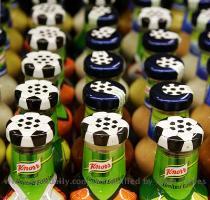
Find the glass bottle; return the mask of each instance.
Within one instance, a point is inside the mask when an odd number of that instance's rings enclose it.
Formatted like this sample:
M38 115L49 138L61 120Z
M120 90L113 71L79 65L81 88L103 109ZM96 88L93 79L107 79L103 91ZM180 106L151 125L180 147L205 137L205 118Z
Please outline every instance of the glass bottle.
M156 125L155 132L155 139L158 145L155 160L155 164L153 174L152 176L146 179L141 183L139 192L141 200L152 199L175 200L189 200L193 199L197 200L204 199L208 199L207 193L207 189L203 183L197 181L198 163L198 149L202 142L204 133L202 129L195 120L189 118L185 118L178 116L173 116L161 121Z
M35 200L39 199L42 200L46 199L50 200L53 199L60 200L65 199L65 195L59 190L55 187L57 177L54 170L53 155L53 147L52 143L54 135L54 124L50 117L36 113L29 112L24 114L13 116L9 121L7 125L6 132L7 139L12 145L12 161L10 173L8 180L10 187L10 191L4 199L9 200L15 199L22 200L24 199L29 200Z
M97 112L91 116L87 117L82 121L81 126L82 135L85 143L84 147L83 156L83 167L82 172L79 176L74 179L75 182L80 183L75 185L70 192L70 200L75 200L85 198L92 200L101 199L99 200L112 199L114 200L119 199L129 199L136 200L137 196L134 188L133 190L132 185L126 187L122 184L125 183L126 178L125 155L125 141L128 136L129 132L129 126L125 121L121 119L121 115L115 113Z

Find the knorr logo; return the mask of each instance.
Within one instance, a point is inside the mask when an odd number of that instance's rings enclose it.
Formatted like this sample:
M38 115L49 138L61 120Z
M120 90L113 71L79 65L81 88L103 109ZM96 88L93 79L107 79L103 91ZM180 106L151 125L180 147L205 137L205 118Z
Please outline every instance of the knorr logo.
M41 168L41 163L39 159L38 161L37 161L33 163L28 163L30 164L26 163L18 163L17 166L17 172L18 174L23 173L33 173L38 172Z
M109 160L105 162L90 162L89 165L89 172L93 171L104 172L110 170L112 167L112 160Z
M183 165L185 166L175 167L169 167L165 168L165 178L170 177L181 177L186 174L187 174L188 170L187 164Z

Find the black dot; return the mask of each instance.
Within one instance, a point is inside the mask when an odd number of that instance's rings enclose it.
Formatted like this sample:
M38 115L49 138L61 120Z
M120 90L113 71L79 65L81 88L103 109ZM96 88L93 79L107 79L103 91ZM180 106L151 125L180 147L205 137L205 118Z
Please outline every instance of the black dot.
M105 117L104 120L109 121L110 119L111 118Z
M181 123L185 122L182 120L177 120L177 122Z
M171 88L172 91L175 91L177 89L175 88Z
M35 61L37 61L37 58L34 58Z
M168 89L164 88L163 87L163 91L166 91Z
M31 125L33 123L29 121L29 123L27 120L26 125Z
M39 58L43 57L41 56L43 55L38 55Z
M113 89L111 88L107 88L108 91L111 91Z
M39 88L35 88L36 91L39 91L41 89Z
M18 124L19 127L22 127L22 124Z
M98 89L96 87L92 87L93 90Z
M26 126L25 129L30 129L30 127L28 126Z
M97 121L99 124L102 120L101 119L97 119L96 123Z
M114 125L113 124L112 128L116 128L118 126Z
M40 125L36 124L35 123L34 127L38 127Z
M109 128L107 127L103 127L104 130L109 130Z
M32 86L29 86L28 89L32 89Z
M111 124L107 122L103 124L103 125L107 126Z
M45 57L44 59L43 57L42 61L46 61Z
M97 126L98 128L102 126L100 124L96 124L96 128Z
M180 90L184 90L184 88L180 88Z
M170 127L171 130L175 130L175 127Z
M24 120L23 119L19 119L18 122L23 122Z
M35 84L35 86L40 86L40 84Z
M182 125L178 125L178 128L184 128L184 126Z
M187 126L191 126L192 124L189 122L186 123Z
M169 95L174 94L172 92L168 92Z
M28 90L29 93L32 93L32 90Z
M41 121L38 119L36 119L35 122L38 123Z
M45 86L44 84L43 88L47 88L46 84Z
M98 91L103 93L104 91L105 90L100 90Z
M37 95L38 95L41 93L39 92L34 93Z
M115 120L113 120L112 123L116 124L119 123Z
M177 131L180 133L181 133L185 132L182 130Z
M187 131L191 131L193 129L191 128L187 128Z
M27 120L32 120L34 118L32 117L27 117Z
M182 94L182 92L177 92L177 94Z
M105 88L105 86L103 85L101 85L100 88Z
M44 93L48 92L48 90L43 90Z

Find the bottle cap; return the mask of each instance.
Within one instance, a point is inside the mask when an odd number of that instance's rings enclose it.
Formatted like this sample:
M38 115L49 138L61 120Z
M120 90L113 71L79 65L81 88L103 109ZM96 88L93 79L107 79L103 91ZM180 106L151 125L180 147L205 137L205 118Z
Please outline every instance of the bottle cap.
M169 31L162 29L155 29L157 30L152 30L144 34L143 39L143 46L148 50L153 52L162 53L175 52L178 47L181 40L181 39L177 33Z
M55 51L61 48L65 45L66 39L64 32L62 32L59 28L55 27L41 26L39 26L35 28L30 30L28 33L27 39L29 44L32 49L37 50L42 50Z
M95 113L91 116L84 118L81 124L81 129L82 135L84 139L87 143L99 146L113 146L118 145L122 143L128 138L129 132L129 126L127 122L123 120L121 114L102 112L98 112L96 113Z
M210 31L205 31L201 33L199 37L199 45L200 49L205 51L210 52Z
M65 11L62 7L61 5L57 4L41 3L43 4L40 4L33 6L32 11L32 18L34 23L38 25L43 25L54 26L60 24L62 24L64 20L65 15Z
M150 102L152 106L160 110L172 112L178 111L182 111L190 108L191 105L193 100L193 93L190 87L184 84L175 82L160 82L153 86L150 91Z
M171 25L172 21L172 17L170 12L168 9L157 7L146 7L141 10L141 11L138 18L139 24L139 26L143 28L144 29L152 30L153 29L160 29L158 28L164 29L168 29Z
M112 7L104 6L95 6L93 7L92 7L86 11L85 18L87 24L92 25L97 27L108 26L112 26L117 24L118 20L118 14L116 10Z
M26 56L22 61L21 65L22 71L24 75L30 76L34 78L52 78L59 75L61 73L62 69L62 60L60 56L58 54L52 53L48 51L40 51L36 52L31 52L27 54L26 55Z
M116 0L83 0L84 2L84 3L92 5L101 6L114 4Z
M54 124L50 117L43 115L38 114L40 113L29 112L24 114L18 115L16 115L9 120L6 127L6 136L8 141L12 144L19 147L28 148L40 147L45 145L49 143L53 140L54 132Z
M116 77L122 74L124 70L124 61L122 57L116 54L110 52L104 51L93 51L92 53L85 58L84 65L84 70L88 76L91 76L100 79L107 79L111 78Z
M15 95L16 101L19 107L23 109L36 112L41 111L45 111L55 107L57 104L59 100L59 93L58 88L54 86L51 82L44 80L29 80L24 83L17 86L15 90Z
M86 105L91 108L98 111L106 111L108 112L115 111L123 107L125 103L126 99L126 93L125 89L120 83L113 81L103 81L97 80L89 83L84 87L83 92L83 98Z
M105 26L106 27L102 27L93 29L87 33L86 38L86 46L93 50L114 50L120 47L121 37L119 33L116 29L116 28Z
M166 119L161 121L156 125L155 130L155 138L159 146L165 149L175 153L186 152L192 151L198 148L201 144L203 140L204 134L203 130L199 124L194 120L190 118L185 118L178 116L171 116L173 117L169 117Z
M156 54L147 58L144 64L144 70L148 77L153 79L162 81L171 80L175 80L181 81L182 78L184 73L184 64L182 61L182 60L175 56L168 54Z

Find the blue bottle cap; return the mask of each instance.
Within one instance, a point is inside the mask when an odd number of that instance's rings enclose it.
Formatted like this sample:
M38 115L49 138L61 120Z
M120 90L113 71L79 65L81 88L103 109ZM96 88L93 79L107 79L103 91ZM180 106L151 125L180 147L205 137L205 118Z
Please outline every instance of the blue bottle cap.
M105 6L93 6L95 7L88 8L86 11L85 16L85 20L87 24L92 25L97 27L108 26L112 26L117 24L118 20L118 12L113 7Z
M116 111L123 107L125 103L126 95L126 91L124 87L119 83L114 81L105 81L97 80L89 83L84 87L83 92L83 98L86 105L94 110L99 111L105 111L107 112Z
M193 93L190 87L184 84L176 82L170 82L172 81L168 82L162 82L158 83L151 88L150 93L150 102L152 106L160 110L173 112L178 111L182 111L187 109L191 106L193 99Z
M88 55L85 60L84 63L84 70L88 76L91 76L96 78L97 79L109 79L115 77L116 77L122 74L124 70L124 61L122 57L113 53L105 51L93 51L92 54Z
M152 30L144 34L143 39L143 44L144 48L150 51L158 53L162 53L175 52L178 47L181 40L181 39L177 33L169 31L162 29L155 29L157 30Z
M175 80L173 81L179 80L179 82L182 78L184 73L184 64L182 61L182 60L175 56L167 54L155 54L146 59L146 60L144 64L144 69L148 77L152 78L152 79L164 81L167 80Z
M200 49L205 51L210 52L210 31L205 31L201 33L199 37L199 45Z
M121 37L119 33L115 28L106 26L104 27L102 27L93 29L87 33L86 38L86 46L93 50L114 50L120 47Z

